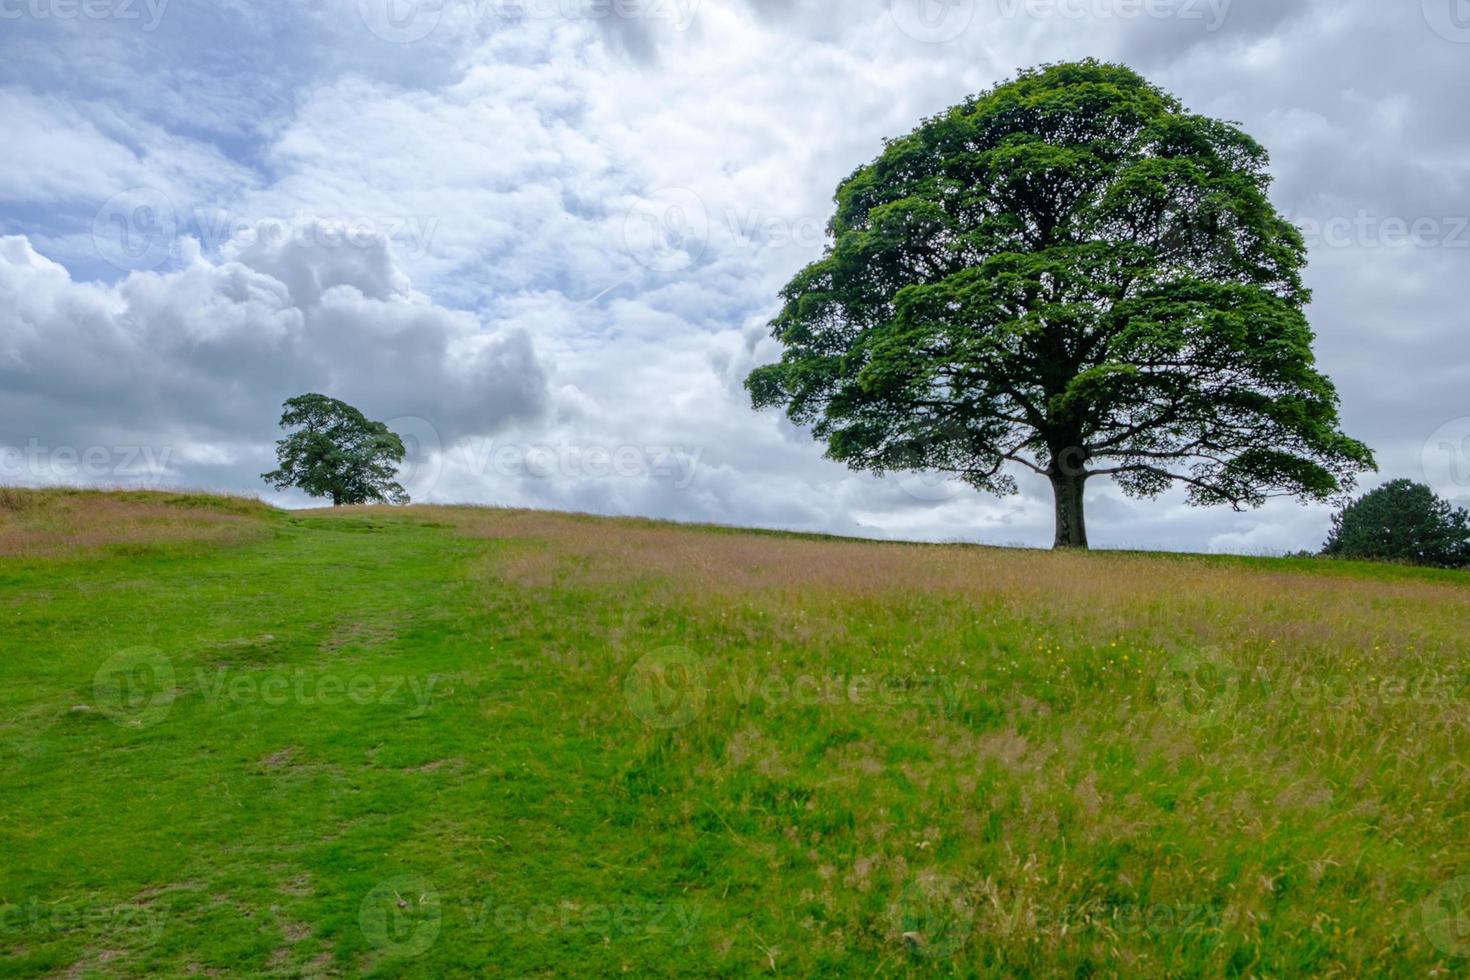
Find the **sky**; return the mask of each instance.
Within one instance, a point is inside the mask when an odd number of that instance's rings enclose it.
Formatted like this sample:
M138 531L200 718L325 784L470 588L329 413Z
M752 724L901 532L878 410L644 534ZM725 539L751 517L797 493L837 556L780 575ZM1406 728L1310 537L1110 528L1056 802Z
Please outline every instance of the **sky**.
M754 412L741 383L752 368L780 357L768 328L782 285L822 252L836 185L921 121L1036 64L1090 57L1127 63L1197 112L1236 122L1271 151L1272 201L1307 234L1318 361L1341 393L1343 429L1374 448L1381 468L1362 487L1406 476L1470 506L1470 346L1465 333L1470 261L1470 0L354 0L0 0L0 483L202 488L251 494L291 507L308 500L266 488L283 400L313 390L345 400L401 433L410 451L402 480L415 500L533 507L895 538L1045 547L1053 539L1050 486L1019 471L1020 495L999 499L934 476L853 474L777 412ZM1247 512L1187 507L1181 493L1138 502L1095 479L1087 492L1093 546L1265 554L1320 546L1332 508L1281 500Z

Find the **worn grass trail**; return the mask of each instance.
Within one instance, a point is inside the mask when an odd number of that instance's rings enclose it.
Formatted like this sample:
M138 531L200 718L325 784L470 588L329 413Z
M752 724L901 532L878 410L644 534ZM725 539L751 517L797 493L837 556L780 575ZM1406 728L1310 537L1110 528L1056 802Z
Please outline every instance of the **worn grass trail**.
M0 501L0 973L374 975L812 974L1221 976L1459 972L1470 943L1454 915L1470 892L1467 576L1316 562L1034 553L874 544L516 512L439 508L291 514L214 498L50 493Z

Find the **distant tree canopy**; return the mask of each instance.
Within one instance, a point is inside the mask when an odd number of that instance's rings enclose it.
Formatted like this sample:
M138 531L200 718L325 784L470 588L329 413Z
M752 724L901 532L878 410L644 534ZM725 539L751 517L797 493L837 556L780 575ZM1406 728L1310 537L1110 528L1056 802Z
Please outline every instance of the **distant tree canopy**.
M756 407L779 407L825 442L829 456L862 471L946 471L987 492L1015 493L1009 462L1049 478L1054 493L1057 546L1086 547L1083 488L1091 477L1110 476L1130 495L1151 498L1175 483L1186 486L1192 503L1255 506L1274 495L1326 500L1351 487L1357 473L1374 466L1370 449L1339 431L1336 389L1315 367L1302 276L1305 240L1268 202L1267 153L1256 141L1229 124L1186 112L1178 101L1125 67L1088 61L1033 69L926 122L840 184L826 254L787 284L772 333L785 349L779 363L756 369L745 382Z
M369 420L356 408L320 394L306 394L286 401L280 423L283 429L297 429L276 444L279 468L261 477L278 489L296 487L315 497L330 497L334 506L380 502L397 504L408 503L408 495L394 479L406 452L402 440L382 423Z
M1470 514L1435 495L1428 486L1401 479L1390 482L1348 505L1334 516L1331 535L1324 548L1324 554L1342 558L1389 561L1453 568L1470 566Z

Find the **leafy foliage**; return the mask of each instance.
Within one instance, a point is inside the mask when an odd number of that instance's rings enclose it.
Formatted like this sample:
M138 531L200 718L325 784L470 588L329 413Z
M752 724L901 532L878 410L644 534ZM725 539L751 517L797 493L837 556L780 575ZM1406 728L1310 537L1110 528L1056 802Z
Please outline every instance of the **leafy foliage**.
M402 440L382 423L370 420L352 406L320 394L307 394L286 401L280 423L283 428L300 427L276 445L280 468L261 477L278 489L297 487L316 497L330 497L335 506L380 502L398 504L408 503L408 495L393 478L406 453Z
M1435 495L1430 487L1400 478L1386 484L1347 506L1334 516L1332 532L1323 552L1334 557L1404 562L1419 565L1454 568L1470 565L1470 514Z
M1267 152L1228 123L1186 113L1179 102L1125 67L1087 61L1038 68L927 121L839 186L827 253L791 280L772 330L785 349L781 362L754 370L746 382L756 408L779 406L826 443L829 457L870 472L925 470L958 474L977 489L1005 494L1018 489L1005 464L1016 463L1051 478L1058 500L1058 544L1086 545L1080 490L1089 476L1111 476L1132 496L1150 497L1179 482L1195 504L1258 505L1272 495L1328 500L1374 463L1369 449L1338 431L1337 393L1314 365L1303 280L1305 241L1268 201Z

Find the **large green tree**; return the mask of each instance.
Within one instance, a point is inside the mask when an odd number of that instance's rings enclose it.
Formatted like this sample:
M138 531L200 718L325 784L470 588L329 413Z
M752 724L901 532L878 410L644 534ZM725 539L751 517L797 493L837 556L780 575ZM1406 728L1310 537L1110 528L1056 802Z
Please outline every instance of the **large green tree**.
M1430 487L1403 478L1390 482L1345 507L1334 516L1331 534L1323 554L1343 558L1402 562L1422 565L1457 568L1470 565L1470 514L1435 495Z
M1086 547L1083 488L1093 477L1112 477L1128 494L1147 498L1182 483L1193 503L1255 506L1275 495L1324 501L1346 490L1373 461L1369 448L1339 431L1336 390L1315 367L1301 272L1306 260L1304 238L1269 204L1265 149L1231 124L1187 113L1179 102L1126 67L1089 61L1035 68L924 123L840 184L826 254L791 280L771 329L785 349L780 363L756 369L746 381L756 407L780 407L826 443L829 456L860 470L944 472L987 492L1016 493L1010 463L1048 478L1055 494L1057 546Z
M330 498L334 506L379 502L398 504L408 502L408 495L394 478L406 451L401 439L383 423L367 419L359 410L339 400L312 393L285 401L280 426L296 430L277 443L279 468L261 477L278 489L296 486L312 496Z

